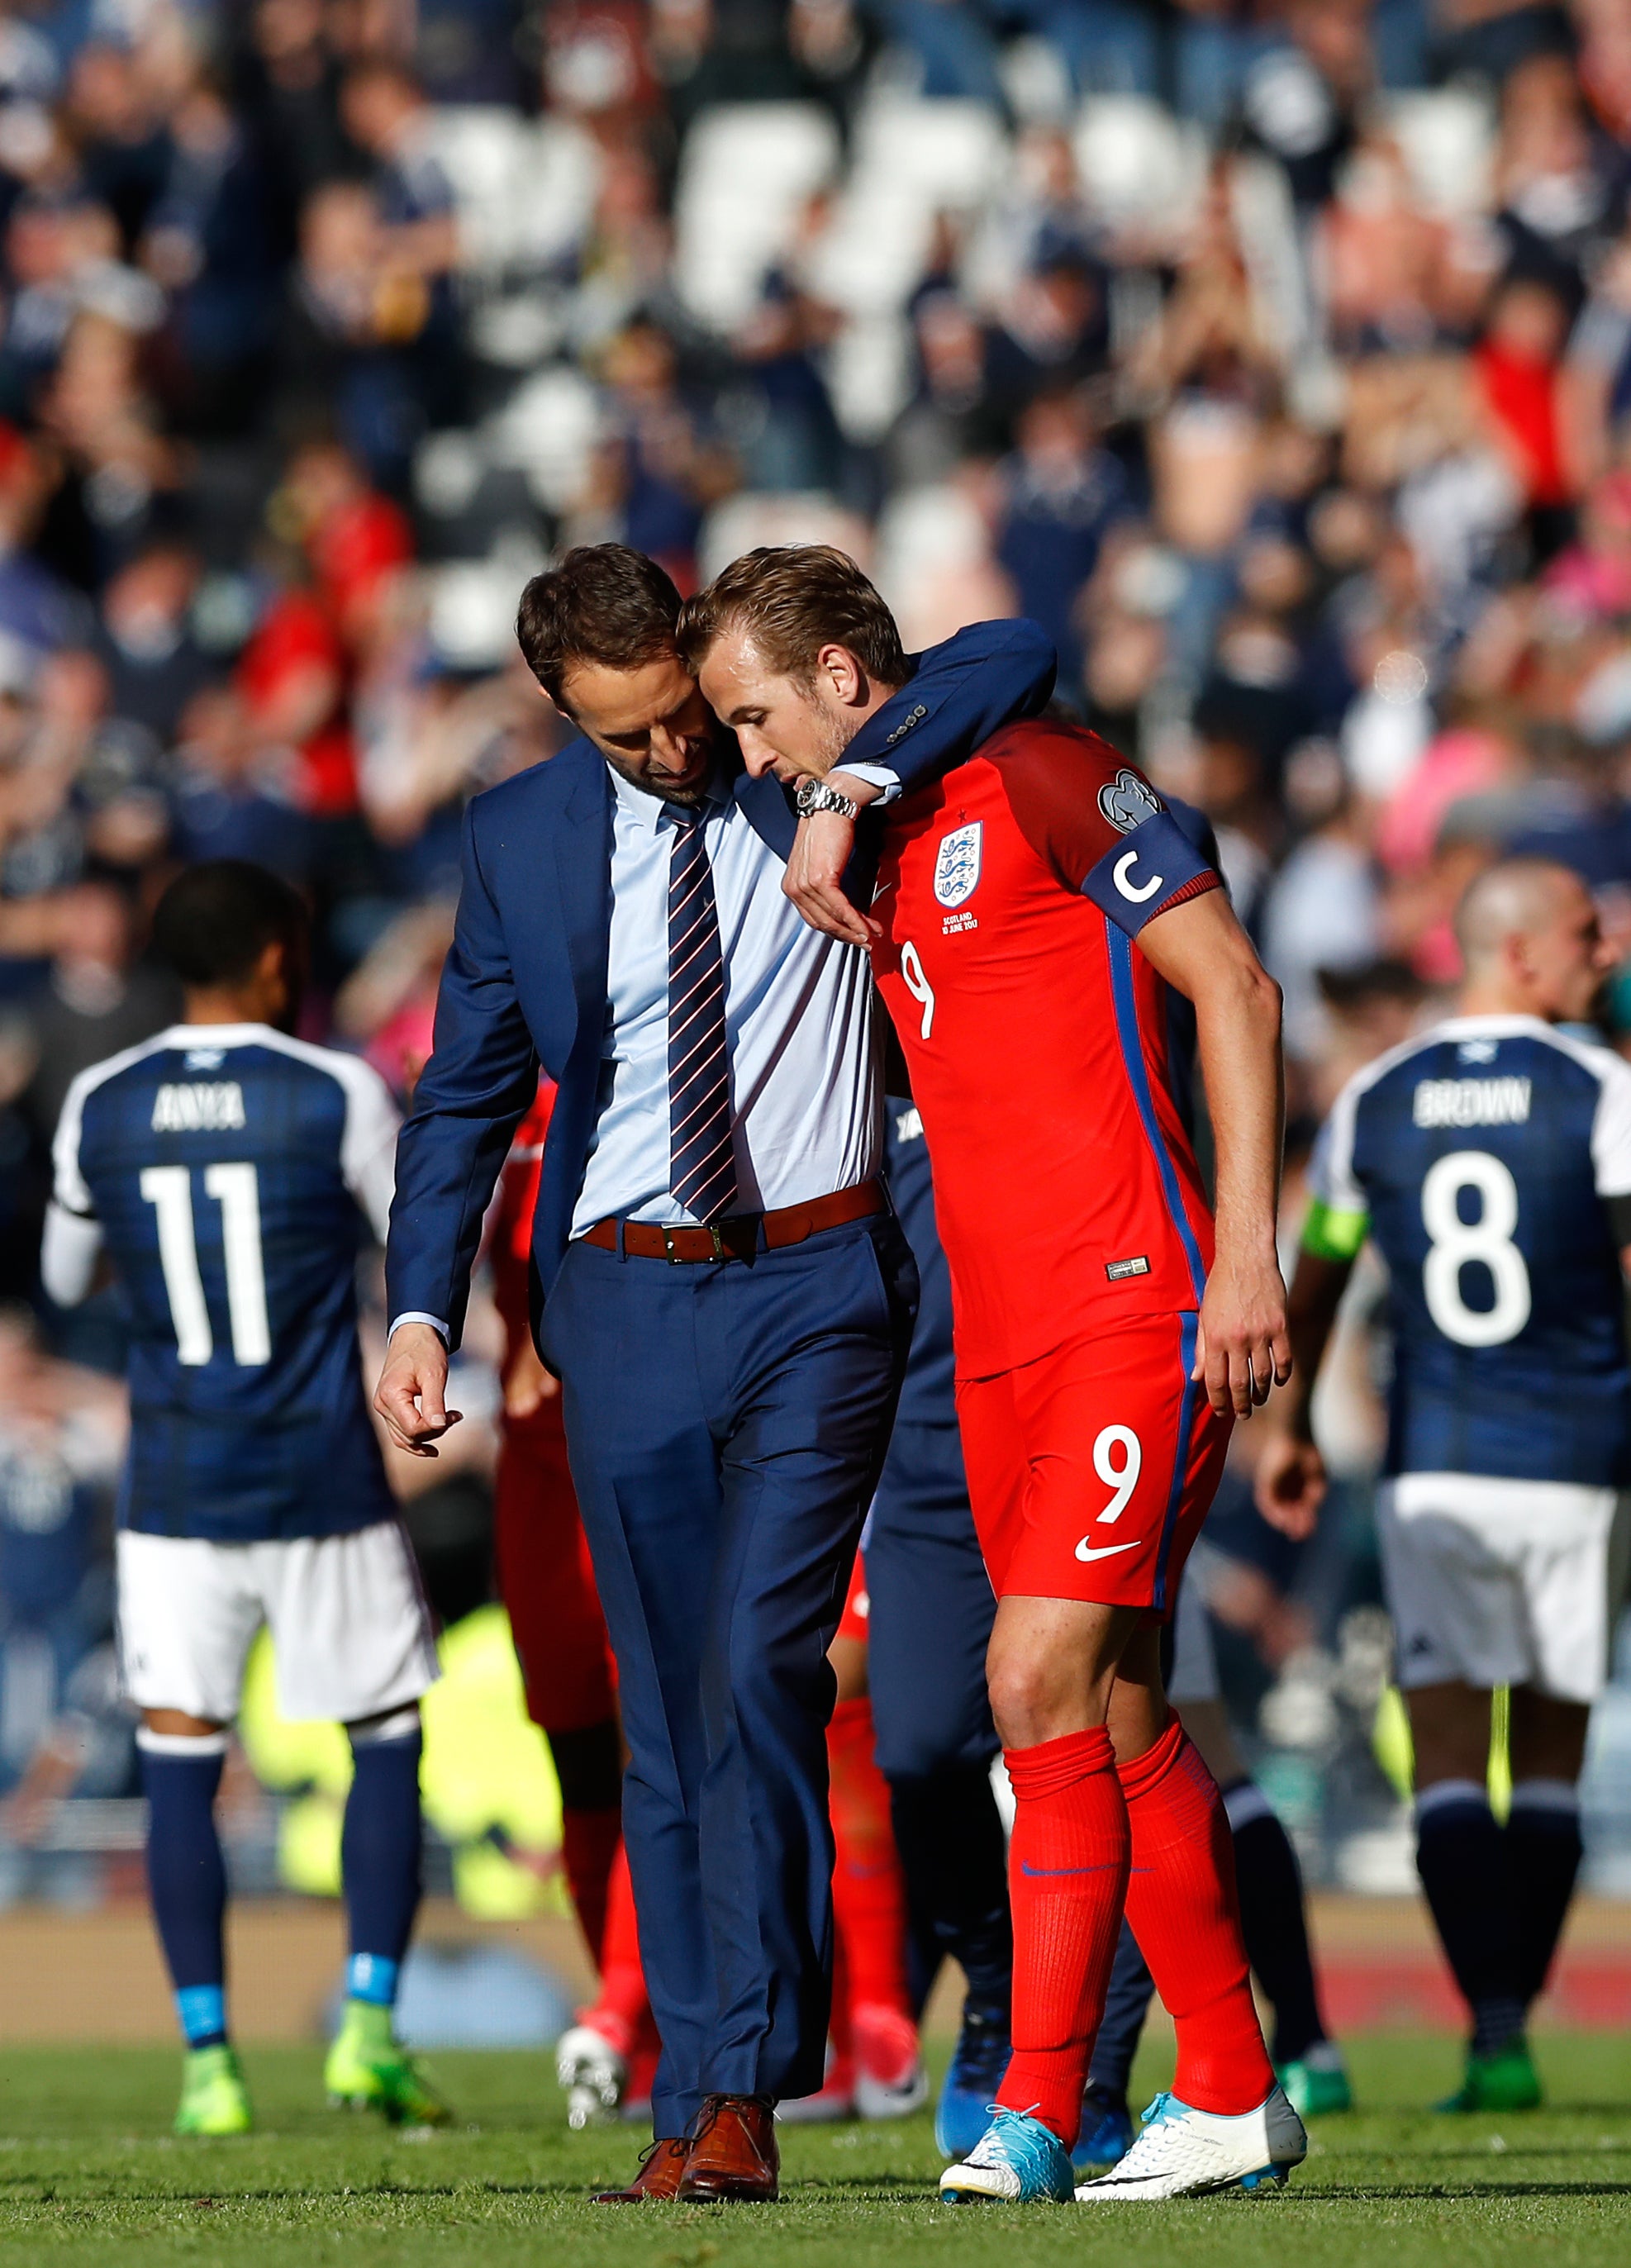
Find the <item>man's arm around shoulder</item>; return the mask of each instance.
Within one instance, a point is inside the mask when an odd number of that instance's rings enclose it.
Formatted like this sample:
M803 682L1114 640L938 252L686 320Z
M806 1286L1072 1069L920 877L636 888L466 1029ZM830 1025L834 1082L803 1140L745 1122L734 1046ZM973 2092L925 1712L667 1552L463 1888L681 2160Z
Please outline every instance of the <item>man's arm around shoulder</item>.
M909 792L967 759L1003 725L1039 713L1052 694L1058 658L1044 631L1025 617L973 624L921 655L912 678L867 721L830 776L834 784L862 806ZM829 812L801 820L784 887L808 924L825 933L865 945L871 932L845 895L841 881L854 847L854 821Z

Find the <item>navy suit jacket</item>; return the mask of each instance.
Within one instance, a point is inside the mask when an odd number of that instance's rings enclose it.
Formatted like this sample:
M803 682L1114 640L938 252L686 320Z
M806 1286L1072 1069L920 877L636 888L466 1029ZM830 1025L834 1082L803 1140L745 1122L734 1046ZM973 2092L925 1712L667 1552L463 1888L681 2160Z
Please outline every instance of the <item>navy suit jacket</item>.
M439 988L432 1049L400 1139L387 1261L388 1314L416 1311L445 1319L457 1344L483 1217L517 1124L535 1097L540 1065L558 1088L545 1147L533 1237L535 1296L546 1297L563 1256L595 1127L607 1014L613 794L608 762L589 740L579 739L552 758L474 799L466 812L457 926ZM887 762L908 791L967 755L1006 721L1040 711L1052 693L1056 665L1052 644L1035 624L1022 620L978 624L921 657L911 681L869 720L847 753L852 762ZM791 853L797 817L779 783L738 773L732 790L756 833L784 859ZM876 858L876 829L863 823L848 887L864 903Z

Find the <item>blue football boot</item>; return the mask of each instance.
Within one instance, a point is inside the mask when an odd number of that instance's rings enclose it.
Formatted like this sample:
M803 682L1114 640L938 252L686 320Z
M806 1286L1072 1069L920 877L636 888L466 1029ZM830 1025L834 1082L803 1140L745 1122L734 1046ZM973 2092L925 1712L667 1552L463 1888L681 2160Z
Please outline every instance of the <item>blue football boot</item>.
M934 2124L935 2147L948 2160L965 2159L976 2146L990 2124L990 2108L1006 2074L1013 2049L1007 2012L975 2010L965 2006L959 2036L939 2098Z
M1084 2095L1081 2126L1072 2160L1079 2174L1089 2174L1118 2164L1132 2146L1133 2134L1131 2113L1125 2098L1105 2086L1089 2084Z
M947 2168L941 2178L940 2198L945 2203L986 2202L1014 2204L1046 2201L1072 2202L1075 2195L1075 2176L1068 2152L1052 2131L1029 2114L995 2107L987 2130L965 2159Z

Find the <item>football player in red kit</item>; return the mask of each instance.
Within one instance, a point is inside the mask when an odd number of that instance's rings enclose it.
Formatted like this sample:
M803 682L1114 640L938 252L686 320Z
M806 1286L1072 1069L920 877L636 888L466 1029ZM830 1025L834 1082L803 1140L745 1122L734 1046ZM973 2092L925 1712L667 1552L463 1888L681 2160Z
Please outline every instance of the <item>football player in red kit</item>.
M870 920L864 922L807 858L786 886L822 925L870 943L926 1130L954 1293L959 1413L972 1506L999 1605L987 1663L993 1706L1017 1803L1009 1870L1015 1926L1014 2052L989 2130L967 2160L941 2176L946 2198L1141 2200L1280 2182L1307 2148L1301 2124L1275 2080L1255 2014L1236 1903L1228 1824L1215 1785L1163 1698L1158 1629L1216 1484L1229 1429L1288 1373L1284 1292L1274 1243L1281 1103L1278 998L1218 883L1147 783L1098 737L1047 718L1007 725L966 762L889 812ZM749 555L685 608L679 643L750 769L798 782L808 815L854 818L821 782L867 715L911 675L889 610L843 553L813 546ZM1102 2180L1075 2190L1069 2154L1124 1906L1177 2031L1177 2077L1125 2158ZM1167 1027L1177 993L1192 1004L1218 1157L1216 1235L1173 1086Z
M562 1793L563 1863L574 1907L601 1981L598 1998L557 2043L557 2073L574 2128L648 2090L656 2047L638 1948L632 1892L620 1833L623 1763L614 1661L568 1465L558 1386L535 1353L528 1311L528 1269L534 1209L554 1088L544 1081L534 1107L518 1129L501 1177L488 1245L493 1289L506 1335L502 1439L495 1483L495 1550L499 1584L523 1677L528 1713L549 1742Z

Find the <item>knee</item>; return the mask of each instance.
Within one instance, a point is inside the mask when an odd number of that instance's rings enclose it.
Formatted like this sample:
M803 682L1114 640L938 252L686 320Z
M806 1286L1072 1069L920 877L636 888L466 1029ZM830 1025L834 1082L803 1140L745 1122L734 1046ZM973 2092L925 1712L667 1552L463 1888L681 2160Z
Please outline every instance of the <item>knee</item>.
M808 1627L792 1631L768 1626L765 1618L738 1614L721 1650L722 1685L705 1669L704 1691L727 1687L742 1733L750 1738L756 1722L769 1726L785 1721L790 1713L817 1716L824 1726L840 1694L840 1680L832 1657L819 1646ZM867 1690L864 1670L860 1691L845 1697L860 1697Z
M1070 1698L1057 1665L1042 1655L994 1650L988 1668L989 1699L997 1732L1005 1749L1019 1749L1035 1746L1076 1727L1063 1720L1068 1715L1080 1716L1080 1710L1070 1709Z

